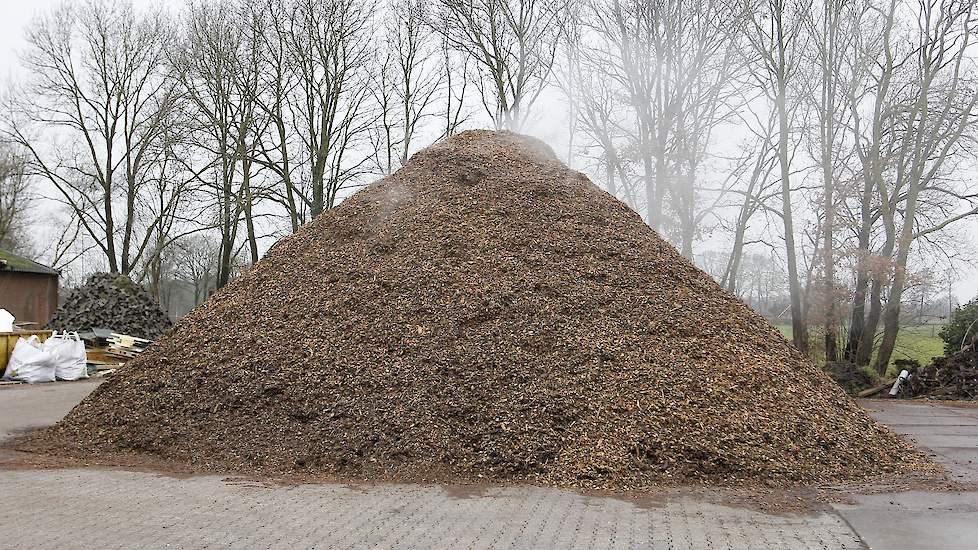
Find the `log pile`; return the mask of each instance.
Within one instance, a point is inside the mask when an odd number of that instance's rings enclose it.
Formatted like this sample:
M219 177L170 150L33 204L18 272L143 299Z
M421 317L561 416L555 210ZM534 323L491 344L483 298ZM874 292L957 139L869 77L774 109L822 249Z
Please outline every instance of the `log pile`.
M172 326L172 322L153 297L143 288L124 275L105 273L95 273L83 285L73 290L56 312L47 326L52 329L84 332L97 328L106 328L112 331L148 339L155 339L161 336Z
M367 187L276 244L258 264L216 294L84 400L61 423L17 443L23 449L82 457L141 454L183 462L200 469L349 479L527 482L563 486L627 489L686 479L736 484L750 479L771 484L854 479L886 472L903 472L928 462L912 446L877 423L764 320L683 257L644 223L638 214L561 163L543 142L506 132L469 131L420 152L399 172Z
M915 370L908 382L911 395L915 397L924 396L939 399L964 400L973 400L978 399L978 339L956 353L947 356L937 357L928 365Z
M872 376L868 370L846 361L834 361L827 363L824 367L825 372L850 395L856 395L866 389L877 385L877 379Z

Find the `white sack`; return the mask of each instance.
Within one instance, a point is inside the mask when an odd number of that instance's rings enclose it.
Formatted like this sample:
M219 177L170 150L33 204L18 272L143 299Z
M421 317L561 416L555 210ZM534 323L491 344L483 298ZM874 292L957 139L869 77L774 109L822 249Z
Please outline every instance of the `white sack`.
M19 338L9 359L3 379L10 380L24 381L29 383L46 382L55 382L55 365L54 356L51 352L44 350L36 335L27 339Z
M52 353L54 361L56 378L60 380L76 380L88 377L87 366L87 357L84 342L82 342L77 332L67 332L55 333L43 343L43 349Z
M0 332L12 332L13 330L15 318L12 314L5 309L0 308Z

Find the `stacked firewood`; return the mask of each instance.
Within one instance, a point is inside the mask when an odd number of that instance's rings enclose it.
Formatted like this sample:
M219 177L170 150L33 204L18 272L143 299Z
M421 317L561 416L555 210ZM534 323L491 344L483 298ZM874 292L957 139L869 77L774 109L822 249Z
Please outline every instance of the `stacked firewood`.
M48 327L55 330L88 331L94 328L105 328L115 332L150 339L155 339L163 335L172 325L170 319L150 293L127 277L122 275L105 273L98 273L91 276L85 284L73 290L48 323Z
M926 396L943 399L978 399L978 340L972 343L956 353L947 356L935 358L932 363L917 370L909 381L911 394L915 396Z

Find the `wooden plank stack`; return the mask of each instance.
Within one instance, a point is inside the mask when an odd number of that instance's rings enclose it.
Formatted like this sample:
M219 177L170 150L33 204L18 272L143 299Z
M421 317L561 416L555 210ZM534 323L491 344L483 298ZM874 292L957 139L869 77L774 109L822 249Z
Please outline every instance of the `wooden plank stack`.
M108 354L123 358L134 358L150 345L153 341L123 334L113 333L108 339L108 347L106 351Z

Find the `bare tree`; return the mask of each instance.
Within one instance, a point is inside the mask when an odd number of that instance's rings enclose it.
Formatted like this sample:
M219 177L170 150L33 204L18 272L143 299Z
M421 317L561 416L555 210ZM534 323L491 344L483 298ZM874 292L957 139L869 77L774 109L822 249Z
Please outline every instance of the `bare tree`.
M256 108L267 122L268 130L256 144L255 162L275 175L280 184L270 192L270 197L284 208L289 220L290 230L294 233L307 217L308 208L300 198L301 185L295 181L297 166L293 142L297 140L290 105L290 99L298 83L289 37L291 9L286 0L265 0L259 4L251 4L250 19L253 28L249 30L258 40L255 53L258 65L258 93L255 98Z
M779 183L772 176L779 166L776 146L777 126L776 112L770 111L763 117L758 117L755 112L755 123L744 125L754 129L755 134L747 144L745 153L733 170L735 176L746 181L734 193L743 197L738 209L738 213L732 228L733 241L727 264L720 282L730 293L739 294L742 261L748 241L748 232L752 218L760 211L770 208L767 204L772 198L771 185Z
M794 13L802 7L787 0L766 0L749 9L751 16L746 35L759 62L757 77L759 84L769 95L775 109L778 126L776 144L780 178L784 246L789 288L793 343L801 351L808 351L808 331L804 313L801 282L798 267L798 254L795 238L795 229L792 200L791 173L792 109L789 88L797 70L799 52L803 46L802 26L803 18Z
M25 236L28 210L32 199L26 176L27 161L10 147L0 143L0 248L13 251L17 251L26 245Z
M219 288L217 284L220 259L220 243L215 241L206 234L197 234L181 239L176 246L179 251L174 258L174 277L192 284L193 290L193 304L198 305ZM239 269L240 261L234 261L235 273Z
M595 143L601 150L600 163L604 169L604 179L606 188L610 194L628 199L631 193L623 192L625 187L629 187L625 179L619 145L622 140L622 133L619 129L621 125L617 120L620 105L615 91L600 77L600 73L583 69L575 79L577 123L591 142ZM629 204L635 209L634 200L628 200Z
M373 77L373 95L380 111L377 131L373 146L376 164L382 173L389 174L397 167L406 164L411 152L415 149L426 120L435 116L433 109L441 91L443 74L438 57L438 43L429 37L422 3L417 0L396 0L391 4L378 49L382 58Z
M443 84L443 108L439 109L442 122L442 129L438 139L454 135L460 127L468 121L471 114L467 107L466 100L470 84L468 76L470 69L470 61L467 56L458 54L452 50L447 40L442 37L439 46L442 64Z
M692 260L694 243L701 222L710 210L710 203L702 201L697 195L705 187L699 181L700 171L707 157L714 130L722 124L729 121L740 106L738 84L746 63L740 52L744 45L743 34L744 14L736 3L719 0L689 1L676 15L676 20L668 22L667 61L673 68L667 74L666 87L672 99L668 102L673 112L673 142L667 145L673 167L668 192L672 209L676 216L675 240L684 256Z
M850 107L851 88L856 85L857 72L851 69L851 62L855 55L860 24L863 23L864 4L858 0L822 0L821 11L814 9L806 14L807 31L812 37L811 66L817 72L812 89L814 97L810 100L818 128L816 151L812 156L817 158L821 175L821 208L823 217L821 225L821 302L823 310L823 325L825 355L827 362L840 360L838 341L839 326L838 303L840 298L836 278L836 216L839 181L851 158L851 149L845 141L847 127L851 126Z
M646 1L632 0L593 1L586 17L592 39L581 56L601 81L614 83L632 121L620 122L616 125L628 138L627 143L615 147L619 151L628 151L641 174L647 222L675 242L686 257L693 257L693 244L710 203L699 200L705 186L699 181L714 129L735 114L737 77L746 59L740 53L742 46L743 9L738 3L720 0ZM595 118L586 98L581 98L581 114L593 133L602 117Z
M893 272L883 315L884 331L874 366L878 373L886 372L899 329L902 294L908 279L907 262L915 239L940 227L922 227L919 219L921 200L926 193L935 191L942 178L947 177L953 155L962 142L970 137L977 121L975 108L978 103L978 75L974 71L968 51L971 46L976 3L972 0L955 1L919 0L918 46L913 53L912 87L904 100L897 128L900 146L895 159L896 186L904 188L902 219L897 237Z
M562 27L561 18L565 8L564 0L438 0L439 13L430 19L433 27L450 47L472 60L476 69L475 82L479 90L483 105L497 127L519 131L526 123L533 105L545 88L552 73Z
M167 266L174 262L174 244L188 236L209 229L210 225L199 221L207 218L210 205L201 200L199 174L187 170L184 160L193 156L193 149L183 134L188 132L187 124L168 124L168 135L164 141L159 176L147 184L146 211L155 219L159 220L159 228L144 257L144 265L138 277L159 300L163 300L163 283Z
M971 154L967 146L974 138L976 74L973 59L966 53L973 39L974 1L935 2L923 0L914 5L892 0L881 5L868 4L855 16L862 20L851 30L857 46L850 56L852 84L847 90L851 138L858 159L859 201L853 216L856 236L855 281L850 327L845 350L847 359L866 366L877 350L875 368L882 373L887 368L899 329L902 293L910 276L908 262L916 249L918 254L928 249L947 255L947 248L935 237L960 220L978 213L960 172L960 159ZM880 321L884 328L878 351L876 346Z
M665 1L647 2L643 0L594 2L586 19L591 22L592 31L601 38L591 49L590 55L595 60L594 67L602 67L602 77L615 81L621 88L631 110L634 122L628 129L631 136L629 149L635 151L643 176L646 221L652 228L661 229L663 203L668 184L666 143L672 126L666 112L666 95L662 92L665 67L664 50L656 40L663 35L661 31L668 8Z
M371 57L369 30L370 15L375 6L351 0L299 0L293 10L288 31L289 46L298 80L290 108L296 122L304 156L309 166L309 190L298 195L308 204L310 216L315 217L336 203L340 190L360 175L366 158L351 158L354 148L372 126L374 118L367 108L369 95L367 83Z
M585 11L576 6L568 12L563 22L563 63L555 74L557 84L565 96L568 106L568 164L580 152L603 171L605 187L609 193L628 202L633 208L637 208L630 182L626 180L620 147L624 140L622 113L625 107L621 99L621 91L616 83L604 77L603 62L588 43L589 27L584 24ZM582 139L577 139L579 132ZM591 151L598 150L596 155Z
M5 131L6 136L25 150L29 161L29 175L50 183L58 194L54 198L67 206L101 252L110 271L127 274L137 267L161 226L162 219L143 216L147 184L159 177L163 141L177 95L168 77L164 54L171 42L170 25L159 12L135 13L128 3L92 2L78 6L66 4L38 18L27 34L29 49L23 61L32 81L14 105L19 115Z
M867 18L862 27L865 31L857 35L859 45L852 65L856 84L849 89L849 107L852 112L852 129L856 151L860 159L863 184L861 185L857 237L856 278L849 332L845 352L846 359L861 365L868 364L873 349L876 327L880 316L883 285L879 263L873 259L891 255L894 241L893 223L885 222L886 242L878 256L871 253L874 225L880 215L887 212L888 195L881 195L883 201L878 208L874 198L881 187L888 150L889 131L886 120L889 116L894 76L905 61L897 58L893 39L898 3L891 0L887 9L873 8L880 16L874 20ZM860 112L859 107L865 97L871 102L872 110L870 116ZM865 311L868 297L870 310Z
M258 74L254 52L256 41L252 34L239 32L238 23L241 13L227 1L190 4L186 12L183 45L172 55L172 63L177 68L182 90L190 105L189 120L197 122L189 136L196 150L196 158L202 159L203 167L195 171L202 173L215 207L213 226L218 228L221 236L221 247L217 278L218 288L230 281L233 255L238 245L239 225L243 218L246 225L246 238L253 263L259 259L252 211L256 196L252 187L254 148L259 123L255 119Z

